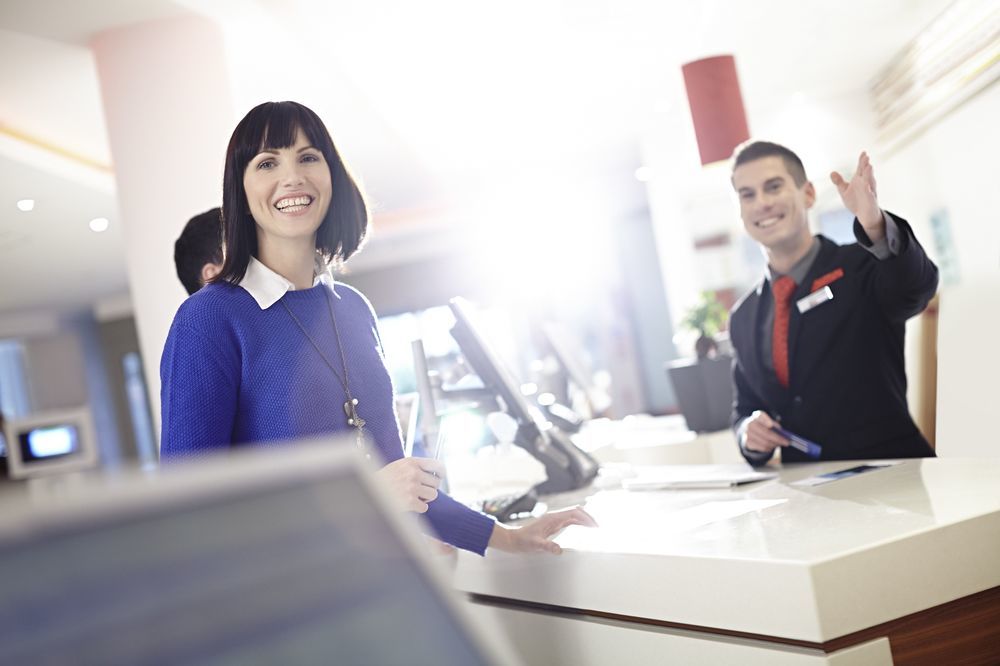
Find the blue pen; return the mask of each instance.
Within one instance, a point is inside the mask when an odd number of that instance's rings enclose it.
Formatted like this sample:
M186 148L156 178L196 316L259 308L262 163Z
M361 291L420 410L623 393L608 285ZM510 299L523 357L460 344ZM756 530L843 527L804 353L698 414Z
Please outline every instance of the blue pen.
M800 451L806 455L813 458L819 458L822 450L821 446L811 441L793 433L779 426L775 426L773 429L780 434L788 439L792 447Z

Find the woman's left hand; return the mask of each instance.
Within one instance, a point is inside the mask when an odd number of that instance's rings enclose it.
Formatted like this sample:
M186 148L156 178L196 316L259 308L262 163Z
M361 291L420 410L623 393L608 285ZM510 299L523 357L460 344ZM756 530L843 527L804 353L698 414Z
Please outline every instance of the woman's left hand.
M506 552L517 553L547 552L553 554L561 554L562 548L550 539L569 525L581 525L596 528L597 522L582 508L577 507L546 514L520 528L505 527L497 522L489 541L489 546Z

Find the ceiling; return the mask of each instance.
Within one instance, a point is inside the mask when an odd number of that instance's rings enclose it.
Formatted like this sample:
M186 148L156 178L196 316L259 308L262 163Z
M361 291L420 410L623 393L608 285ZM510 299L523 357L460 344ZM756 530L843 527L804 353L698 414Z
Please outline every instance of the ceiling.
M235 101L240 112L265 99L299 98L320 112L373 196L383 228L360 259L358 270L429 251L431 244L393 242L419 228L431 228L473 203L517 208L512 193L532 189L538 197L570 196L579 183L614 183L613 197L641 162L643 132L660 118L682 119L685 102L679 68L683 62L718 53L735 53L751 126L763 126L791 100L824 99L861 91L880 68L951 2L947 0L846 0L836 3L789 0L680 2L611 0L541 0L486 4L457 0L332 0L187 0L182 2L114 0L5 0L0 7L0 280L0 315L35 310L85 308L128 292L113 169L94 60L87 45L95 34L113 27L191 13L207 16L223 26ZM107 232L91 233L86 223L99 215L112 220ZM14 202L27 196L38 201L32 213L18 212Z

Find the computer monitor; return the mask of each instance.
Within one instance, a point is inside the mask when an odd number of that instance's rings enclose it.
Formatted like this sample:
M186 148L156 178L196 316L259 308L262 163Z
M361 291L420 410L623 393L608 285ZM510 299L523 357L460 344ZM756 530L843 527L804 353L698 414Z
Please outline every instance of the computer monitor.
M567 491L586 486L597 474L599 466L595 459L577 447L567 435L541 418L539 412L531 407L520 391L518 383L490 347L474 322L471 308L463 299L455 298L448 302L456 321L451 333L469 364L483 383L502 403L504 410L519 424L514 442L529 452L546 467L547 480L537 485L536 490L542 494Z
M727 429L732 425L733 392L732 381L732 357L725 355L695 361L687 360L671 362L666 365L667 372L673 386L679 407L687 423L688 430L699 432L708 432Z
M404 456L408 457L413 455L414 446L418 438L417 424L420 418L420 397L417 392L395 394L394 402L401 429Z
M419 435L422 439L425 456L436 458L440 455L439 444L440 427L433 387L430 380L430 371L422 340L418 338L411 341L411 347L414 364L415 382L417 390L417 398L420 409L418 415Z
M595 383L579 343L564 325L553 322L548 322L542 325L542 331L556 359L568 378L582 392L586 399L588 413L586 416L590 418L603 413L611 406L611 399L607 392Z
M44 412L6 421L5 433L7 448L8 474L13 479L59 474L93 468L98 464L98 453L89 409L83 408Z
M515 663L507 645L467 614L458 595L446 585L446 575L429 556L414 515L401 512L374 480L374 471L355 449L352 439L326 439L304 447L289 445L172 465L150 478L132 478L95 488L79 484L41 504L36 500L0 514L0 664L190 664L298 663L478 665Z

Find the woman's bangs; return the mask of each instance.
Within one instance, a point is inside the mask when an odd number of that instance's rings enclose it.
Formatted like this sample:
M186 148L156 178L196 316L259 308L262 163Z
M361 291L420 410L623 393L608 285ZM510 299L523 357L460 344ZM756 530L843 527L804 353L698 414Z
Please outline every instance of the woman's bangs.
M262 136L258 148L258 152L265 150L276 150L290 147L294 144L297 131L300 123L294 110L282 105L275 105L265 121Z

